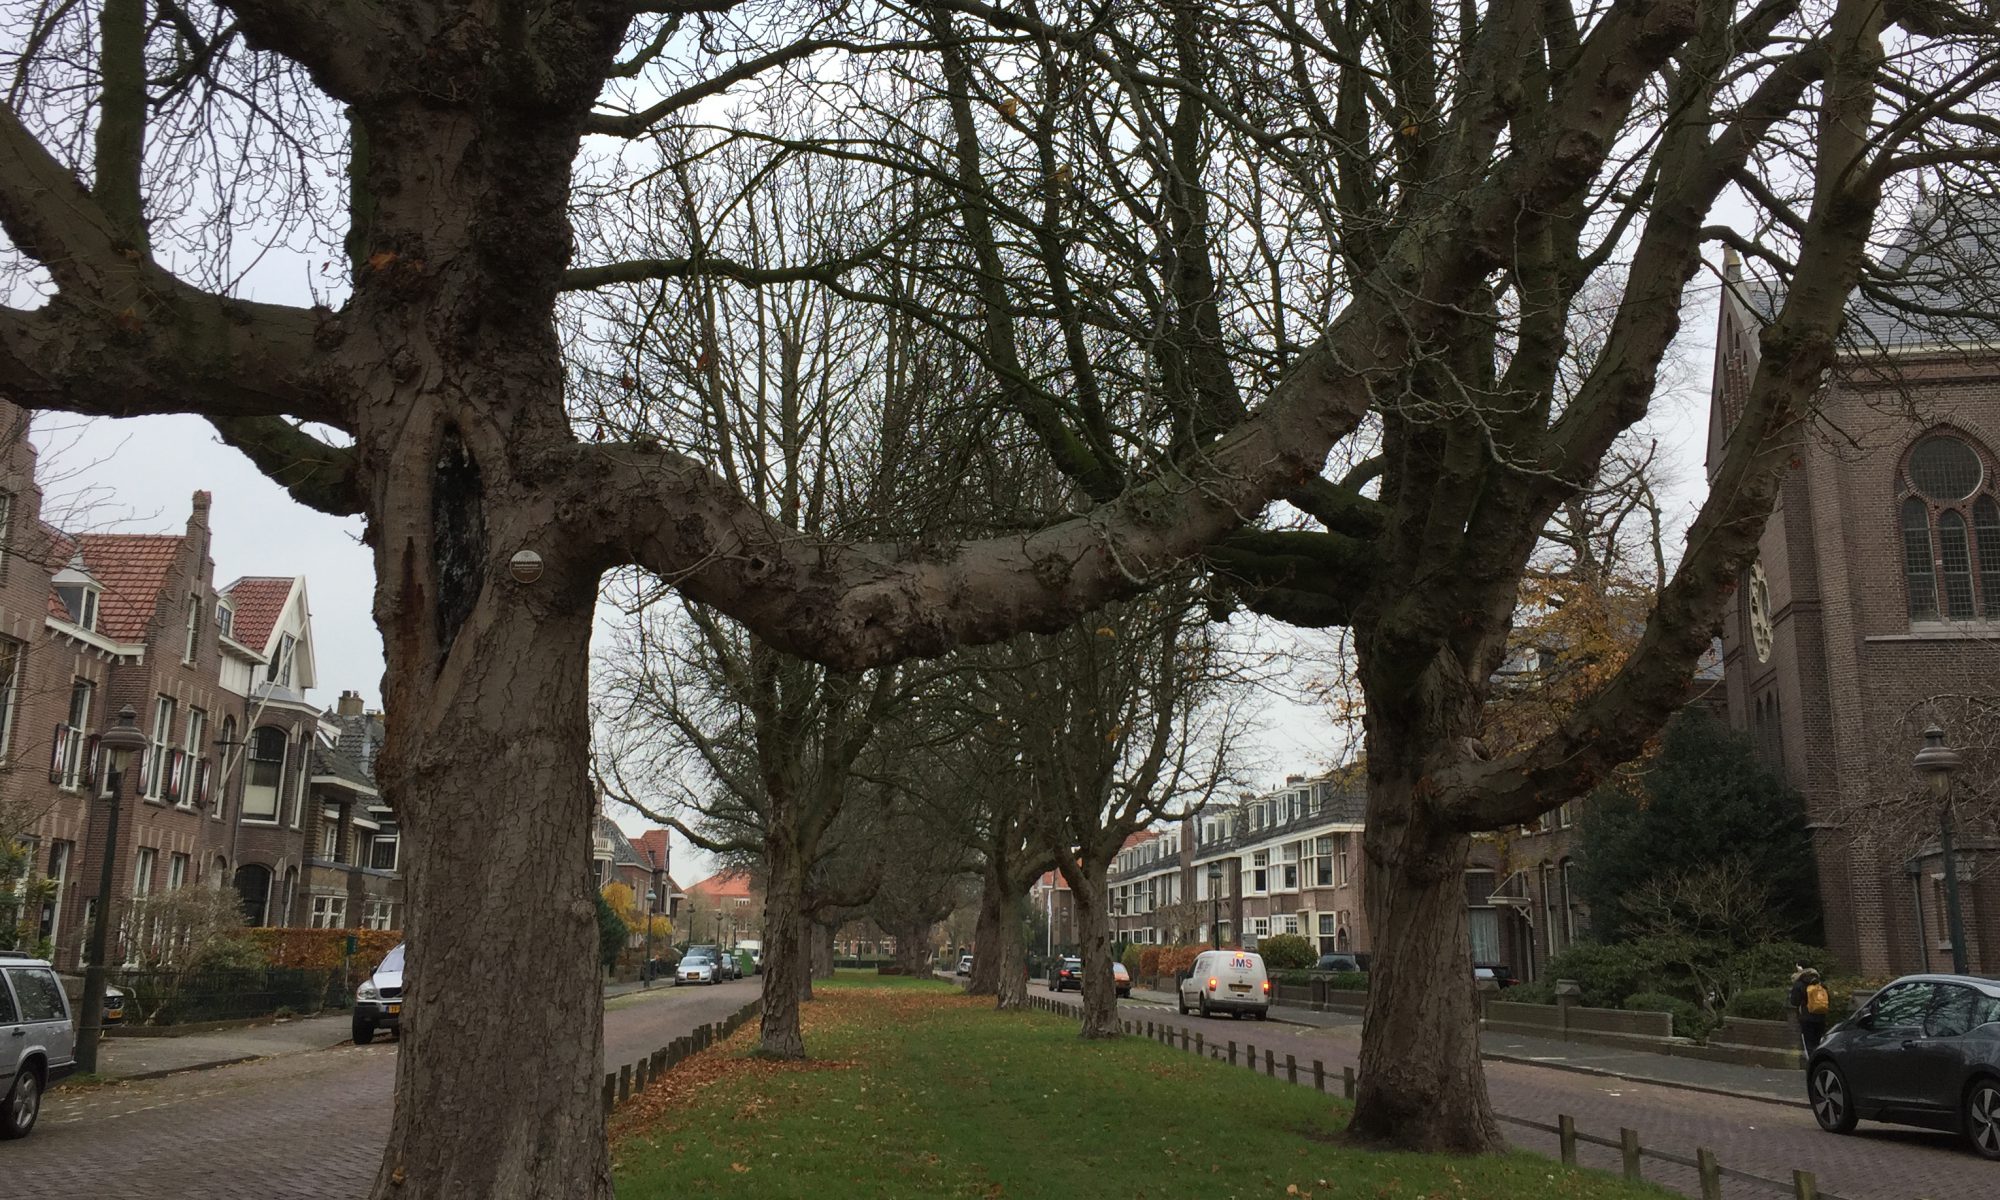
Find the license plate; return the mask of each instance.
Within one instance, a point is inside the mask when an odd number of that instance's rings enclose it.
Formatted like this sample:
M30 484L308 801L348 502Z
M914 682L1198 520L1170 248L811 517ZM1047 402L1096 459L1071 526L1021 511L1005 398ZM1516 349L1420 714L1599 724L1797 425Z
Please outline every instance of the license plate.
M387 1006L387 1015L399 1015L401 1006L398 1004L391 1004Z
M1239 992L1248 992L1250 989L1248 984L1232 984L1230 986L1232 991Z

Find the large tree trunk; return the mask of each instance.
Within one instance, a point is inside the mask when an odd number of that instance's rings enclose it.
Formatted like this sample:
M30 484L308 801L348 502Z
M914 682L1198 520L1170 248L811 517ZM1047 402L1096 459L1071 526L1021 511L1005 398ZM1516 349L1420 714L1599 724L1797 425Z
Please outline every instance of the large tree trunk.
M1365 830L1364 900L1371 940L1370 983L1351 1136L1363 1143L1418 1151L1480 1153L1504 1147L1484 1082L1473 993L1465 882L1471 838L1444 826L1428 790L1428 766L1442 760L1476 724L1479 696L1448 656L1440 654L1430 671L1382 670L1363 649L1363 681L1385 685L1370 691L1367 727L1369 790Z
M901 925L893 931L897 946L895 958L896 965L906 976L920 977L927 975L929 970L929 938L931 923L909 922Z
M1006 884L998 869L990 864L982 874L982 888L973 944L974 959L967 990L972 995L995 995L1001 977L999 948L1003 939L1001 913Z
M829 980L835 976L836 940L837 927L830 923L815 921L810 929L813 942L811 976L815 979Z
M1028 973L1024 915L1025 897L1023 893L1009 888L999 896L997 926L991 942L997 947L996 978L997 1007L1002 1010L1024 1008L1028 999Z
M773 811L764 841L767 878L762 935L764 940L759 1055L798 1060L806 1056L800 1020L800 1000L810 985L810 963L803 900L804 864L791 827Z
M1105 902L1102 873L1089 871L1087 863L1073 882L1072 894L1077 917L1084 971L1080 1036L1086 1039L1116 1037L1119 1033L1115 986L1111 963L1109 915Z
M594 898L587 868L595 803L587 773L587 656L594 588L490 597L513 584L487 577L486 595L458 629L445 670L434 672L412 654L406 619L430 624L429 607L401 608L391 572L385 599L391 736L377 770L406 830L407 1012L396 1069L396 1116L374 1191L377 1197L610 1197L610 1170L599 1098L602 1014ZM471 1095L479 1097L478 1119L448 1119Z

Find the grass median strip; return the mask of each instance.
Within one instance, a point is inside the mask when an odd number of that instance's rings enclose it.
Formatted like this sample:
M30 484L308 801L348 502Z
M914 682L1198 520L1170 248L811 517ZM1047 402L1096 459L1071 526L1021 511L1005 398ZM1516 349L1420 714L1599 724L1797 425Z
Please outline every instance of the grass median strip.
M781 1065L751 1058L755 1026L668 1074L613 1120L618 1195L625 1199L693 1195L822 1198L869 1197L1311 1197L1429 1200L1653 1200L1670 1194L1526 1154L1473 1159L1367 1152L1338 1144L1348 1110L1340 1101L1200 1060L1137 1037L1089 1044L1076 1039L1072 1021L1042 1013L1001 1014L943 982L856 975L820 988L805 1012L810 1063Z

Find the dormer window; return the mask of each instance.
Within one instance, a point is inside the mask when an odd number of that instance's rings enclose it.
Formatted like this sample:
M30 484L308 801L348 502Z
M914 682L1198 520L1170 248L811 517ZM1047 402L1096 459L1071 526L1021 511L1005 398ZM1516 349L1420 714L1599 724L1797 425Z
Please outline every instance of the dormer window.
M293 662L297 638L290 634L283 634L267 669L267 680L287 689L291 686Z
M74 625L85 631L95 631L97 627L98 606L101 589L87 583L58 583L55 590Z
M233 607L226 603L218 603L215 613L215 619L219 635L224 638L233 638Z

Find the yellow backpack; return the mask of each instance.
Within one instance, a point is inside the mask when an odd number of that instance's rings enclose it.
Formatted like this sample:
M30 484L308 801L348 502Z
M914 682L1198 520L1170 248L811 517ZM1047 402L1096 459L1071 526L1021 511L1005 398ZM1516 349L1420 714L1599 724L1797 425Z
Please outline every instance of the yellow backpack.
M1823 984L1815 982L1807 986L1805 994L1805 1010L1808 1014L1823 1016L1829 1012L1829 994Z

